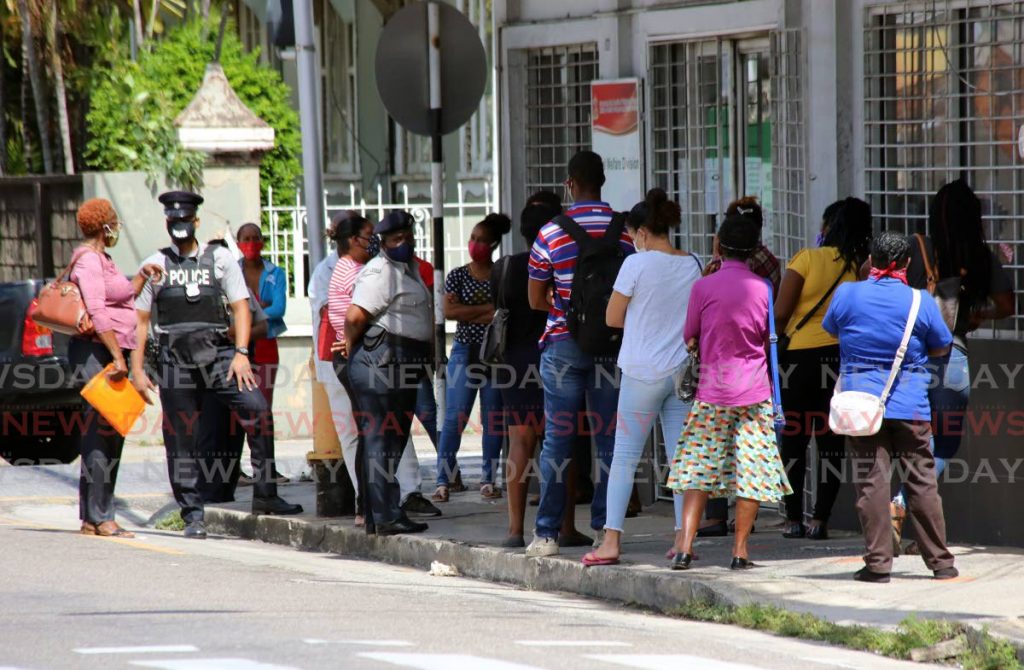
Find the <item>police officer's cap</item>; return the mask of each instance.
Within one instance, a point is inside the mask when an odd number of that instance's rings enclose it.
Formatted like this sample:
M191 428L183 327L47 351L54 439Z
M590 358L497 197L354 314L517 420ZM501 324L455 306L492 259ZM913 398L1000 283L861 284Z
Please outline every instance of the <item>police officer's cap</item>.
M374 229L374 233L378 235L384 235L395 232L412 228L414 227L414 219L409 213L403 210L393 210L378 222Z
M161 194L158 198L159 202L165 206L164 212L167 220L188 220L194 218L197 212L198 206L204 202L204 198L197 194L187 191L172 191Z

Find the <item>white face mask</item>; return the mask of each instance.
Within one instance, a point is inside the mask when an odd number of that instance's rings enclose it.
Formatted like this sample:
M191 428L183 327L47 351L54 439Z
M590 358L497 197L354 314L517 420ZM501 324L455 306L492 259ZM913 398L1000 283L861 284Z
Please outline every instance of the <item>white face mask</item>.
M638 229L633 237L633 241L635 249L638 253L647 252L646 241L646 232L644 235L644 244L641 244L640 239L640 230Z

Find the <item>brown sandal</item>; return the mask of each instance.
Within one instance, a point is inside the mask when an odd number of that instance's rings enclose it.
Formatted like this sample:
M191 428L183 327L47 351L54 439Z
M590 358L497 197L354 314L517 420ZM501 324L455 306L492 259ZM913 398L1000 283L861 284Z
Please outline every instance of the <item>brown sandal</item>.
M93 536L97 534L97 529L96 525L91 523L92 522L83 521L80 530L80 534Z
M449 502L449 486L439 485L430 499L434 502L441 503L445 503Z
M107 521L96 526L96 535L103 537L114 537L128 539L134 538L136 534L121 527L114 521Z
M492 500L501 499L503 496L502 491L492 484L483 484L480 489L480 494L483 499Z

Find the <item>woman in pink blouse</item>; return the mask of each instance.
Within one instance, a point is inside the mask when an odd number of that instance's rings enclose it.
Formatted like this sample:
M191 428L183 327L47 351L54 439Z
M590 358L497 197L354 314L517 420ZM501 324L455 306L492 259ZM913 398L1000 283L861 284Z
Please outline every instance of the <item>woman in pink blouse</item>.
M339 259L332 273L328 290L328 317L337 338L332 349L335 353L334 366L342 386L331 398L331 408L343 455L343 459L352 481L358 490L357 450L359 440L353 413L353 406L343 369L347 362L348 353L344 336L346 316L352 301L352 295L356 280L365 265L371 258L369 250L373 239L373 224L364 217L354 214L340 221L335 229L335 240L338 247ZM363 525L362 510L357 510L356 526Z
M126 361L136 346L136 316L134 301L149 277L163 272L158 265L147 265L130 281L120 272L105 251L117 243L122 226L111 203L104 199L91 199L82 204L77 213L77 220L85 240L72 254L70 279L78 285L95 330L95 335L72 337L68 355L72 370L78 379L91 379L108 365L114 365L109 377L116 382L128 376ZM81 440L80 513L82 534L133 538L133 533L119 527L114 518L114 487L124 440L90 405L84 411ZM148 402L147 389L140 389Z

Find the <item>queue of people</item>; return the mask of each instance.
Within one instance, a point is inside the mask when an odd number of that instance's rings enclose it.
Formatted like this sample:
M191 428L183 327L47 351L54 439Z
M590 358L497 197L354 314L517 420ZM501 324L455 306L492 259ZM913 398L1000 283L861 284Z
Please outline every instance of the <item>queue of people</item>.
M529 250L495 261L512 220L493 213L475 225L467 242L470 262L447 273L441 310L457 327L448 361L433 360L433 268L415 254L414 219L398 209L374 223L355 211L340 212L327 229L335 249L311 273L309 292L315 332L315 374L326 390L347 473L358 492L356 524L380 535L423 532L453 494L465 490L457 458L463 433L479 397L483 453L480 497L493 503L507 496L508 528L504 545L538 558L556 555L563 546L593 545L582 561L592 567L618 564L637 467L659 421L673 490L675 539L665 556L673 570L693 569L695 537L734 534L731 569L754 569L748 541L762 504L784 503L786 538L825 539L847 459L866 464L868 477L854 481L867 552L858 581L887 582L909 517L920 553L937 580L958 575L948 548L937 480L963 433L946 415L961 416L969 398L967 333L1013 312L1011 280L985 242L979 200L962 179L946 185L936 195L927 235L874 234L870 205L851 197L827 207L816 244L800 250L784 268L762 241L764 213L755 197L732 201L714 235L713 256L707 263L673 243L683 215L662 189L653 189L628 212L617 213L601 198L605 177L601 156L582 150L567 165L568 207L550 191L531 195L519 218L519 233ZM285 273L262 257L262 232L252 223L237 231L240 262L224 246L197 242L199 195L175 191L161 196L171 244L147 259L132 281L119 274L105 250L117 242L122 224L108 201L90 200L78 212L84 241L71 258L70 277L79 284L96 333L72 338L69 358L95 374L111 363L112 380L128 376L144 399L155 389L142 356L149 331L160 343L158 365L169 475L190 538L205 538L204 502L233 498L234 480L212 489L204 480L202 444L222 442L218 427L189 430L196 413L218 405L242 431L224 454L232 464L240 460L242 434L250 441L256 514L298 514L303 509L278 497L272 419L278 336L284 332ZM82 441L81 517L83 534L131 536L114 521L113 490L123 437L87 428ZM853 434L829 420L830 400L838 392L859 391L880 399L886 412L877 432ZM437 450L437 486L430 501L421 494L422 473L412 441L413 419L420 419ZM575 529L575 471L592 473L591 537ZM529 472L537 459L540 495L532 543L525 540ZM439 433L430 378L446 362L447 396ZM803 507L811 440L818 452L813 511ZM898 459L908 474L898 495L890 500L890 465ZM589 461L574 448L583 433L593 449ZM484 355L485 340L498 337L501 351ZM786 385L778 382L779 365L789 368ZM729 498L735 499L735 521L728 521Z

